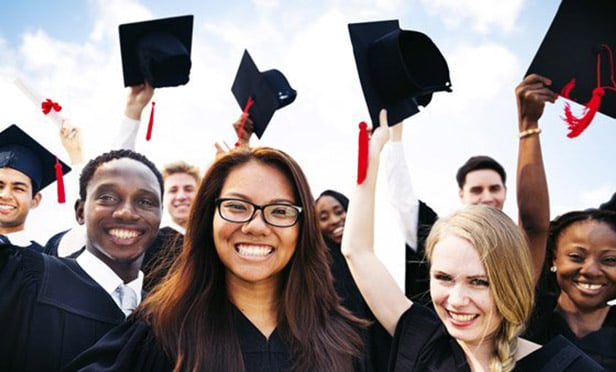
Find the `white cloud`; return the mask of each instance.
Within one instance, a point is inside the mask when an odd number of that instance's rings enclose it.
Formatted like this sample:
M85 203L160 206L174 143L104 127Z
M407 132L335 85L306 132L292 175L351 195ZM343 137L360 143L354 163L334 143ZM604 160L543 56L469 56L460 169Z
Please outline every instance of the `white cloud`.
M448 27L454 29L458 29L470 26L475 32L487 34L495 28L506 33L511 32L515 27L517 19L524 6L525 0L501 0L497 1L489 0L422 0L421 2L428 12L434 16L439 16Z

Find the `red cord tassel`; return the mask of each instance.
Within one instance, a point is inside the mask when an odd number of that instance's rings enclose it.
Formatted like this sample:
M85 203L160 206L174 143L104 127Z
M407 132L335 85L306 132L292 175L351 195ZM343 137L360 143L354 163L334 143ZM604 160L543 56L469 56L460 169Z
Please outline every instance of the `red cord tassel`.
M574 138L580 135L590 124L598 110L601 104L602 97L605 93L604 88L594 88L591 99L585 106L585 108L581 117L575 117L571 111L569 103L565 104L565 116L564 120L567 122L570 131L566 136L570 138Z
M156 102L152 101L151 106L151 111L148 126L146 135L146 139L148 142L151 138L152 131L154 118L155 107L155 103Z
M51 99L47 98L46 100L41 103L41 108L43 113L46 115L50 113L52 109L57 112L61 111L62 107L56 102L52 101Z
M248 99L244 109L243 112L242 118L240 123L240 127L238 133L238 139L235 145L236 148L240 146L240 140L243 134L243 131L248 113L250 108L254 103L254 101L252 97L248 97Z
M358 160L357 183L358 185L362 184L365 179L367 174L368 160L368 152L369 140L368 136L367 125L364 121L359 124L358 152Z
M63 175L62 166L58 158L56 156L56 162L54 166L55 167L55 171L57 186L57 193L58 203L65 203L65 189L63 179Z

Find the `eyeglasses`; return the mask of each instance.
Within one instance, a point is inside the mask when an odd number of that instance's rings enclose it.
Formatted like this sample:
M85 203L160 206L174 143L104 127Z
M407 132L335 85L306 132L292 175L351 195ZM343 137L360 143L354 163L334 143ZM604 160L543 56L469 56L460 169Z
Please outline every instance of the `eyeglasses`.
M277 227L290 227L297 223L302 213L302 207L281 203L273 203L260 206L245 200L232 198L218 198L216 201L220 217L227 221L237 223L245 223L251 221L256 214L256 210L261 210L263 219L268 224Z

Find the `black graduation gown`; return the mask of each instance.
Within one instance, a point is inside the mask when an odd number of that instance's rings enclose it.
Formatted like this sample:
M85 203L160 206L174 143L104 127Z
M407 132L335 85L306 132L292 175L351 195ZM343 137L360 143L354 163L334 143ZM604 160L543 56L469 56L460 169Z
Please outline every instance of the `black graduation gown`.
M401 316L395 331L392 347L389 370L406 372L419 371L470 372L470 368L465 358L465 354L455 339L450 336L435 313L419 304L415 304ZM553 339L546 345L523 358L516 363L515 371L544 371L555 372L564 371L568 372L581 371L588 372L605 370L562 336Z
M129 321L121 325L110 332L91 348L79 356L67 367L65 371L98 372L126 371L139 372L172 372L175 362L163 352L161 346L154 337L152 330L149 325L141 319L129 318ZM238 310L233 306L242 354L247 372L280 372L291 371L291 364L289 352L277 329L270 335L269 340Z
M17 247L4 245L0 247L0 324L2 328L0 340L0 371L58 371L80 353L92 345L109 330L125 320L125 316L108 293L104 290L80 268L76 261L54 257Z
M532 341L540 344L544 344L558 335L562 335L609 371L616 371L616 310L612 305L603 323L602 328L583 337L578 339L559 312L555 311L557 304L557 296L553 295L543 295L538 297L537 304L531 317L531 321L524 337Z
M328 240L326 240L332 260L331 270L334 280L334 284L337 294L341 297L343 306L350 310L356 316L373 322L371 326L361 332L364 342L366 356L363 361L363 369L366 371L385 371L387 367L390 348L392 338L376 319L365 302L351 274L347 263L341 251L340 245Z

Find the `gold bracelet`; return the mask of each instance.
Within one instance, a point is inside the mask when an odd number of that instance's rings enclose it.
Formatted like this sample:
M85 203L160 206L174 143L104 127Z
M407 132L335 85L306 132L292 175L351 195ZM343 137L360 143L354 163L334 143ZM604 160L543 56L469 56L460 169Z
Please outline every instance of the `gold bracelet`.
M537 134L541 133L541 128L532 128L520 132L519 134L519 138L521 139Z

